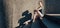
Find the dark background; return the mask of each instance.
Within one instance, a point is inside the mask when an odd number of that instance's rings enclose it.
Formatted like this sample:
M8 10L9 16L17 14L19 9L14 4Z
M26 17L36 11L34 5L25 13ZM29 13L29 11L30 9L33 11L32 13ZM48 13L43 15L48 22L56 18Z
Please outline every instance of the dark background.
M46 7L45 12L48 14L60 14L60 0L45 0L45 6L46 4L45 9Z
M3 0L0 0L0 28L6 28L5 19L5 10L3 4Z

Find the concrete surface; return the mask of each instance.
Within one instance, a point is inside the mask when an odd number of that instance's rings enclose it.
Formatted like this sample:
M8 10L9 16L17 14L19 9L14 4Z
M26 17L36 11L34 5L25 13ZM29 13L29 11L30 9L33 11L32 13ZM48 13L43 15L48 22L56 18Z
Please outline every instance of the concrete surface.
M38 3L39 0L4 0L4 2L3 2L5 7L6 11L5 10L6 14L7 24L10 24L6 27L10 28L14 28L19 25L18 22L19 19L23 17L22 14L24 11L28 10L30 14L31 12L33 15L33 10L39 6ZM44 0L42 0L42 1L43 1Z

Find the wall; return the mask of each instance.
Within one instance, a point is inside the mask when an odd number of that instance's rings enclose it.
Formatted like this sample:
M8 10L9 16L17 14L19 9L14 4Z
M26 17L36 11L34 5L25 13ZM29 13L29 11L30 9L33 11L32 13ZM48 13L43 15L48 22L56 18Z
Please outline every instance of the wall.
M22 13L26 11L26 10L30 11L28 12L33 14L33 10L37 8L39 6L38 3L39 0L4 0L4 4L6 11L5 9L6 15L7 22L6 20L7 23L5 24L10 24L6 27L10 28L14 28L18 26L19 25L18 21L19 19L25 17L21 15L23 14ZM43 1L44 0L42 0L42 1ZM33 17L33 16L32 15L32 17Z
M45 0L46 9L46 13L49 14L60 14L60 10L59 12L60 8L60 0Z
M3 0L0 0L0 28L6 28L5 21L5 15L3 3Z

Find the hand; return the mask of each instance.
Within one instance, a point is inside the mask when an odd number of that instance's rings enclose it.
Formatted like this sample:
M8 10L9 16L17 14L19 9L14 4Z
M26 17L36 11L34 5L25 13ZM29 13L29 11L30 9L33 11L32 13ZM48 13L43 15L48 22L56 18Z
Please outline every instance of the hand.
M31 23L31 20L27 20L29 21L25 21L23 24L27 25Z

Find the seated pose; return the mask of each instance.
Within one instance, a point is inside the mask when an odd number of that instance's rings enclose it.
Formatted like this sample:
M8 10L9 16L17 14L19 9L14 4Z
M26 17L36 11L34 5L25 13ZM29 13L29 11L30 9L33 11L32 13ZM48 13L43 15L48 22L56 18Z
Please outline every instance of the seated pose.
M39 3L40 7L38 7L38 8L34 10L34 15L33 20L36 20L38 16L39 17L41 18L39 19L44 19L41 17L45 16L42 14L43 6L43 5L41 1Z
M44 19L41 17L45 16L41 13L43 6L43 5L41 1L39 3L40 7L38 7L38 8L34 10L33 22L38 18L36 17L40 17L40 19ZM26 24L26 25L30 23L27 23L31 21L29 20L23 23Z
M28 20L28 21L24 22L25 25L31 24L29 22L31 22L32 21L32 22L35 22L36 19L37 19L37 17L40 17L41 21L43 18L42 17L45 16L41 12L42 11L42 6L44 5L41 2L39 2L40 7L37 8L37 9L34 10L34 15L32 20ZM33 21L32 20L33 20Z
M41 6L34 10L34 15L32 20L28 20L28 21L24 22L25 25L28 25L31 24L29 27L29 28L48 28L43 24L42 20L44 15L41 13L42 7L43 6L41 2L40 3ZM36 21L38 24L37 24L39 27L36 26ZM35 25L35 26L34 25ZM34 27L33 26L34 26ZM36 26L36 27L35 26Z

